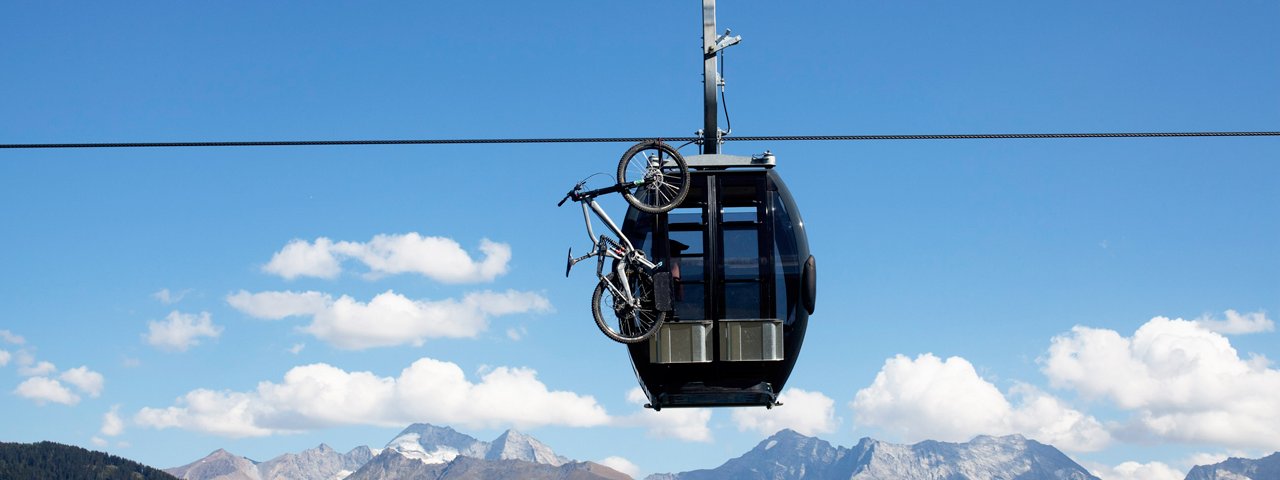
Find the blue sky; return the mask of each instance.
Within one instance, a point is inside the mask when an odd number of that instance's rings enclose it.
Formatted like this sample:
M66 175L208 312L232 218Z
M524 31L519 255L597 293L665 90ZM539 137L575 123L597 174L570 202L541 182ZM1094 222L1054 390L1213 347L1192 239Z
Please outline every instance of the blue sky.
M1199 139L730 143L728 153L776 152L782 174L800 203L820 270L818 306L783 409L645 412L627 398L635 383L624 350L601 336L589 319L590 274L563 278L563 251L582 246L581 217L553 205L578 178L614 169L622 144L0 151L0 408L7 412L0 441L51 440L97 448L162 467L181 465L220 447L259 460L326 442L341 450L364 444L379 447L411 420L450 424L483 440L518 426L575 459L623 458L642 474L714 467L785 426L848 446L864 435L899 442L1017 433L1051 442L1108 478L1179 478L1193 461L1280 451L1280 350L1274 326L1280 301L1280 141L1274 138ZM125 7L82 3L11 3L0 17L0 143L313 139L689 135L701 126L698 4L665 1L462 4L133 3ZM726 53L727 96L735 134L747 135L1018 132L1267 130L1280 126L1280 6L1272 2L1079 2L1071 4L842 2L822 5L723 0L717 20L745 39ZM421 314L394 326L385 305ZM303 388L309 383L350 396L330 399ZM413 394L428 383L453 393Z

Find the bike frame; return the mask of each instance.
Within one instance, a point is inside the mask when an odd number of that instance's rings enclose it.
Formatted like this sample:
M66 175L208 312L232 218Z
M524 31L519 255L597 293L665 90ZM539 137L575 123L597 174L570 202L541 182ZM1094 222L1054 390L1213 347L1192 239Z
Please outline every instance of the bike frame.
M647 259L642 251L638 250L595 200L598 195L623 191L628 185L619 184L611 187L574 194L570 196L581 205L588 236L594 245L593 250L589 253L571 261L571 265L592 256L598 257L597 278L618 298L624 298L632 307L637 306L638 301L633 297L626 272L626 267L632 263L636 263L649 270L657 269L660 265ZM603 272L605 256L618 260L613 272L620 281L621 291L614 285L607 281ZM616 240L606 235L596 236L591 219L592 213L616 236Z

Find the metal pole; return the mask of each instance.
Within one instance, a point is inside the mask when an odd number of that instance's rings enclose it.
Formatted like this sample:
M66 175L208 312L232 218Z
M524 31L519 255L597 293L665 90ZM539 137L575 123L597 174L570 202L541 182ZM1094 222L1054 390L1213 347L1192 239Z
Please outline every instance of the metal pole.
M703 0L703 47L702 52L704 59L704 120L702 154L715 154L719 152L718 108L716 90L718 81L717 62L714 46L717 38L715 12L715 0Z

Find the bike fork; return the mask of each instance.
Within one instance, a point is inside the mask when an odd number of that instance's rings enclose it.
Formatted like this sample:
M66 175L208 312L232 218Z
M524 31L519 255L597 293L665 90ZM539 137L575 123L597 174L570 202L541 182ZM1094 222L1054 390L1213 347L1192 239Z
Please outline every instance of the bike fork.
M625 270L626 261L621 261L615 267L615 277L619 280L624 296L624 298L629 306L636 307L636 302L630 289L629 282Z

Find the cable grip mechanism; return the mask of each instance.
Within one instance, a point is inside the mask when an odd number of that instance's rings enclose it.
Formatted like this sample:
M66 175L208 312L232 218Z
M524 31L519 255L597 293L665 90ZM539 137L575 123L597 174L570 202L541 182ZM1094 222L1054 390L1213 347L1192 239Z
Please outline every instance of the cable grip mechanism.
M730 37L731 31L730 29L726 29L724 34L718 36L714 42L708 47L707 54L712 55L724 49L737 44L742 40L741 35Z

